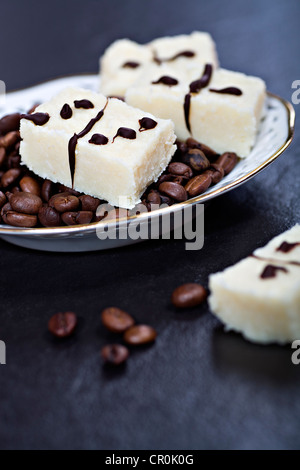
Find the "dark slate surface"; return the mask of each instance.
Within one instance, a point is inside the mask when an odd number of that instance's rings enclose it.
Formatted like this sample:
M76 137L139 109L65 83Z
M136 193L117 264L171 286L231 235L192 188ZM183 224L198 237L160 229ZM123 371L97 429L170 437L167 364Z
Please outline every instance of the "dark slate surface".
M236 262L300 219L299 189L300 185L299 142L297 125L294 143L278 161L250 182L213 202L205 212L205 247L199 252L184 251L184 241L152 241L117 250L84 254L53 254L30 251L1 242L0 337L7 344L7 366L0 366L0 448L143 449L207 449L300 448L299 367L291 364L289 347L262 347L245 342L237 335L224 333L221 325L209 312L206 305L196 310L178 313L168 304L172 289L182 282L197 281L206 284L209 274ZM291 100L291 81L300 79L299 56L299 26L300 4L298 0L208 1L91 1L11 2L4 0L1 4L1 54L0 79L5 81L8 89L27 86L45 79L69 73L97 72L98 57L112 40L127 36L143 43L157 36L187 32L197 29L211 31L217 43L222 66L264 77L269 90ZM114 372L101 368L99 348L113 338L100 327L99 315L102 308L112 303L127 309L140 320L156 327L159 335L155 346L136 350L125 368ZM58 343L47 336L46 325L49 317L58 310L75 310L82 319L77 334L66 342Z

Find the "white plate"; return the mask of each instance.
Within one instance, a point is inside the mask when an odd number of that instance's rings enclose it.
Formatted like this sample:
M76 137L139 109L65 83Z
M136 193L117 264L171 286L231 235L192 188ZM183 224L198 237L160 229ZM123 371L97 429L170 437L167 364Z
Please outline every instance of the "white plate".
M265 114L260 124L256 143L250 155L238 163L231 173L221 180L218 184L211 187L202 195L160 210L150 213L145 213L135 217L136 222L145 223L161 214L167 214L181 211L186 207L199 203L203 203L232 189L242 184L254 176L277 158L289 145L293 138L295 114L292 105L278 96L268 93ZM26 229L13 227L5 225L0 225L0 237L5 240L14 244L28 248L49 251L68 252L91 251L112 248L137 242L139 240L123 239L113 239L100 240L96 235L96 228L103 231L106 224L101 222L97 224L51 228L40 228ZM47 100L63 88L69 86L76 86L93 90L97 90L99 80L97 75L81 75L55 79L26 89L7 93L5 105L0 108L0 117L6 114L16 112L26 112L35 104ZM127 227L128 221L124 220L119 222L120 226Z

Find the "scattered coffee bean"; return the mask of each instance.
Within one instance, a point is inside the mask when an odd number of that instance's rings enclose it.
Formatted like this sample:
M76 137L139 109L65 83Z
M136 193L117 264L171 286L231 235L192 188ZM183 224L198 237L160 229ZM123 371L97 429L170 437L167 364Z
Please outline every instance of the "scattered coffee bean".
M10 154L7 159L7 166L9 169L14 168L19 168L20 166L20 156L13 153L14 154Z
M3 207L1 209L1 214L0 212L3 222L8 223L6 219L6 216L9 211L12 211L12 209L9 202L5 203ZM7 195L6 196L7 198Z
M158 179L156 183L156 185L158 188L160 184L164 182L171 181L172 181L172 175L168 173L165 173L161 175Z
M48 202L50 199L51 198L54 186L54 183L49 180L46 179L42 184L41 195L44 201Z
M236 154L232 152L225 152L216 160L216 164L220 165L224 170L225 174L226 175L231 172L233 168L234 168L238 161L238 158Z
M168 204L166 205L171 206L175 201L171 198L163 194L160 194L161 202L161 204Z
M90 211L80 211L76 212L65 212L61 214L62 221L67 225L82 225L87 224L91 222L94 214Z
M185 188L191 198L199 195L206 191L211 184L212 180L211 176L208 174L203 174L205 173L198 175L193 178L186 184Z
M74 211L78 209L79 205L79 199L75 196L71 195L61 196L63 195L58 195L53 201L53 205L56 210L61 213L70 211Z
M0 168L3 164L6 156L6 151L4 147L0 147Z
M215 158L217 154L214 150L204 144L199 142L192 138L188 138L186 142L187 147L193 149L198 149L202 151L208 159Z
M100 199L87 195L78 196L81 203L81 209L84 211L89 211L96 212L97 208L100 204Z
M148 194L147 198L147 202L151 204L160 205L161 203L161 199L160 195L158 191L153 189Z
M42 206L42 201L40 197L30 193L24 192L17 192L11 196L9 200L12 208L14 211L19 212L26 214L30 214L34 215L37 214Z
M20 135L19 131L12 131L1 137L0 138L0 146L2 146L7 149L17 143L20 139Z
M192 178L193 176L193 171L190 166L189 166L184 163L180 162L173 162L169 164L168 169L169 173L170 173L173 175L183 176L188 179Z
M77 318L75 313L71 312L66 312L62 313L57 313L51 317L48 323L48 330L55 336L61 338L67 337L71 335L74 331L77 325Z
M14 186L13 188L12 186L11 193L14 194L21 192L21 191L20 187L16 186Z
M7 200L5 195L1 190L0 193L0 208L2 208L6 202Z
M55 227L61 225L61 218L59 213L53 208L49 206L45 205L40 208L38 215L38 218L41 224L45 227Z
M117 307L108 307L102 311L101 315L101 319L104 326L109 330L115 333L124 333L127 329L135 324L135 321L131 315Z
M19 184L22 191L25 192L33 194L37 196L41 196L41 189L39 184L38 181L30 176L25 176L20 180Z
M198 171L198 172L203 171L209 167L210 166L210 162L202 151L198 149L191 149L184 155L183 160L186 164L190 165L193 170Z
M5 188L9 186L17 181L21 174L21 170L18 168L14 168L10 169L2 175L0 186L3 188Z
M152 342L156 339L157 335L157 333L153 327L146 325L134 325L125 331L124 336L124 340L127 344L134 345L139 345L146 344Z
M205 288L201 285L196 283L189 283L180 286L175 289L172 294L171 301L174 306L178 308L185 308L194 307L201 304L205 300L207 296L207 292Z
M7 115L0 119L0 135L3 135L8 133L12 131L16 131L19 129L20 123L20 113L12 113L14 114Z
M215 164L211 164L210 168L203 173L203 174L208 175L210 176L212 180L212 184L216 184L220 181L221 181L224 176L224 169L219 165Z
M37 222L37 217L38 216L29 214L16 212L17 211L8 211L5 218L7 224L18 227L32 228L36 226Z
M112 344L104 346L101 350L101 356L103 360L105 363L110 365L117 366L124 363L128 358L129 356L129 352L128 348L122 345L118 344Z
M170 182L166 181L168 182L164 182L159 185L159 191L174 199L179 202L186 201L188 197L187 193L184 187L183 187L179 184L174 182Z

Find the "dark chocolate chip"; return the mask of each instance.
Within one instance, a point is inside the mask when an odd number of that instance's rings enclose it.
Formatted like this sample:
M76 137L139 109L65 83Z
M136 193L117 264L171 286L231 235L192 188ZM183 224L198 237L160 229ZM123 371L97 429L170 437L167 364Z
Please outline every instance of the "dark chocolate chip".
M155 128L157 126L157 122L154 120L148 117L143 117L143 118L139 120L140 127L139 130L141 132Z
M161 84L170 86L174 86L178 84L178 80L169 76L161 76L157 81L153 81L152 84Z
M21 114L21 119L26 119L31 121L35 124L39 126L43 126L45 124L49 121L50 117L48 113L44 113L38 112L39 113L29 114Z
M108 142L109 141L107 137L103 135L98 133L99 134L93 134L90 140L89 139L89 143L97 145L106 145Z
M64 119L66 120L71 118L73 113L71 107L66 103L65 103L62 108L60 112L60 116Z
M136 139L136 131L132 129L124 127L120 127L117 132L113 139L113 143L115 139L115 138L119 136L120 137L132 140Z
M90 109L94 108L94 104L90 101L86 99L81 99L83 100L75 100L74 102L75 108L80 109L80 108L85 109Z

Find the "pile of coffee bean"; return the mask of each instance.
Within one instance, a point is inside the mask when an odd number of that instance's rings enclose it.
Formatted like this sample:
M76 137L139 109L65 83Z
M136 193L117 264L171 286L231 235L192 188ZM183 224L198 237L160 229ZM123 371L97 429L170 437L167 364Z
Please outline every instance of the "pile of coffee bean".
M123 335L123 341L130 346L134 346L143 345L154 342L157 336L156 330L152 326L141 324L136 324L134 318L126 312L117 307L108 307L101 312L101 321L105 328L114 333ZM77 315L73 312L60 312L52 316L48 323L48 331L58 338L66 338L73 334L77 325ZM119 365L125 362L129 356L129 349L125 346L121 344L108 344L101 349L101 356L105 364L114 365Z
M207 297L207 291L201 284L195 283L188 283L180 286L175 289L172 294L171 299L172 304L177 308L189 308L194 307L199 305L205 301Z
M46 179L38 177L25 166L20 164L21 158L19 153L20 139L19 127L20 123L20 113L16 113L2 117L0 121L0 223L18 227L54 227L58 226L87 224L100 221L105 217L111 220L119 217L118 209L111 212L111 218L105 211L100 215L96 215L97 207L105 201L78 192L61 184L56 184ZM218 182L233 169L238 161L236 153L227 152L221 155L190 137L186 142L177 142L177 150L171 162L165 171L159 178L157 182L149 186L142 197L142 203L150 211L159 205L164 204L171 205L199 195L206 191L208 187ZM123 210L120 217L124 217L129 212Z

